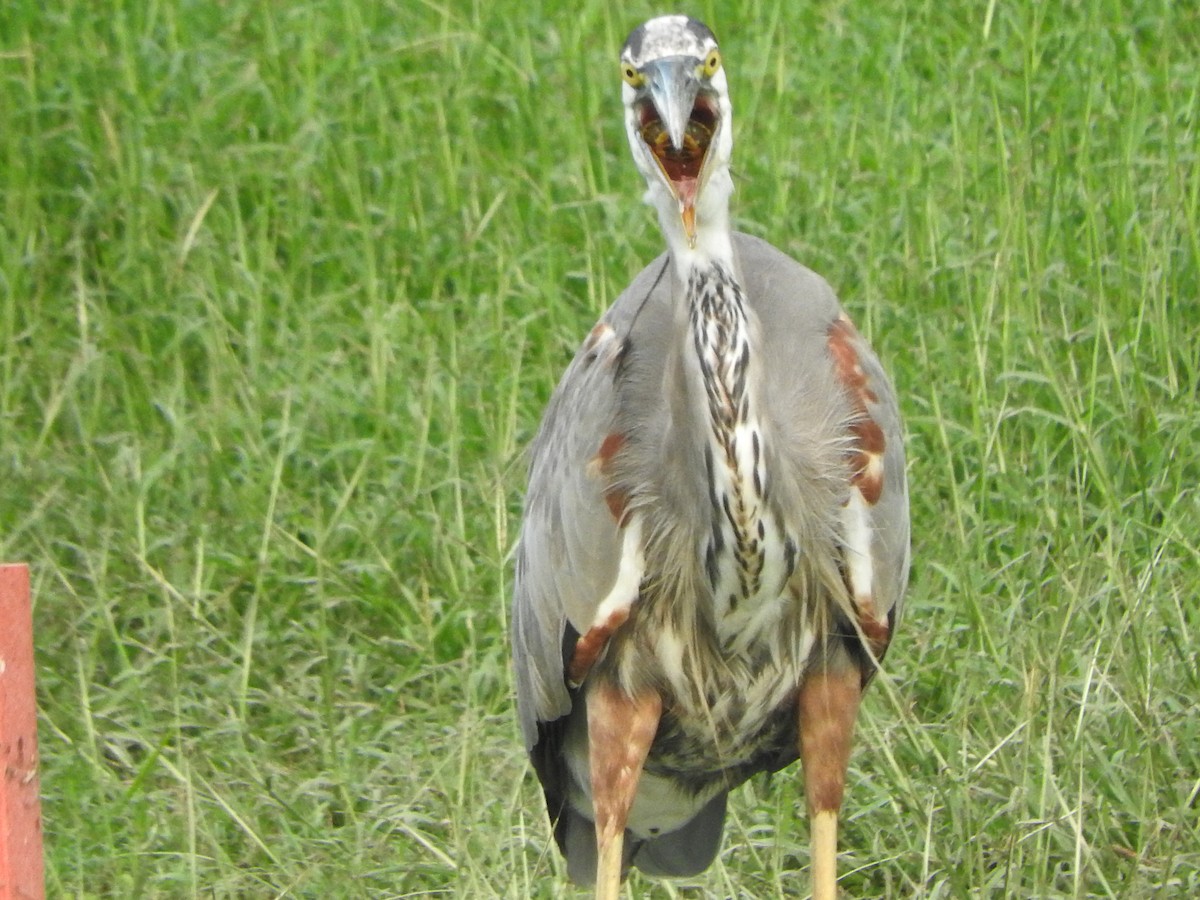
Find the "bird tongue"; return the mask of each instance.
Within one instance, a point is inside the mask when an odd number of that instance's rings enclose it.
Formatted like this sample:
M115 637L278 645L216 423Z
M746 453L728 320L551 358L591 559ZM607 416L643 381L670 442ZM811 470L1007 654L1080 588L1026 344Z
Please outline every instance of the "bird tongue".
M684 176L672 182L678 199L682 208L687 209L694 207L696 197L698 180L696 177Z
M697 187L697 177L683 177L673 183L678 200L680 204L681 216L689 240L693 239L695 234L695 203Z

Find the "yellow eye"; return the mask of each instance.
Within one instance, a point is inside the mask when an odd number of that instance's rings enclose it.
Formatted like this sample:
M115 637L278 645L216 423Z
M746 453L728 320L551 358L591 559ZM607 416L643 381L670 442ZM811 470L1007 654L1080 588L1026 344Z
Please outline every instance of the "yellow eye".
M704 62L702 69L704 76L710 78L714 76L721 67L721 57L719 51L715 48L709 52Z
M636 88L641 87L645 81L644 75L637 70L631 63L622 63L622 77L627 83Z

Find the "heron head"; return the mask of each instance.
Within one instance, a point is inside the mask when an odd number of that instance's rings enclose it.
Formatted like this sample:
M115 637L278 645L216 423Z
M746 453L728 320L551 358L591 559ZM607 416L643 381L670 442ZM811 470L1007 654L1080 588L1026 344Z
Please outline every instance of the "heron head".
M730 101L716 37L704 24L684 16L665 16L649 20L631 33L620 54L627 133L634 158L648 185L647 199L658 208L665 228L672 217L679 223L690 247L695 247L698 215L703 225L706 211L723 212L732 186L727 173L732 146ZM707 204L703 202L712 191L706 191L718 170L723 189Z

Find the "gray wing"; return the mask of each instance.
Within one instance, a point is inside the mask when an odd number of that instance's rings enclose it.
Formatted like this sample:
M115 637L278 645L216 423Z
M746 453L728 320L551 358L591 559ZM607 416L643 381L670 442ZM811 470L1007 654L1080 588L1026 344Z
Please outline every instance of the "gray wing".
M606 313L582 345L553 394L530 452L529 478L523 522L517 550L512 619L512 641L519 717L527 749L532 749L538 740L537 723L556 720L571 711L571 701L564 675L564 640L567 635L585 632L595 617L595 608L615 583L622 544L617 521L606 500L603 481L593 464L619 413L619 374L630 331L643 305L655 294L669 291L666 254L644 269Z
M910 521L902 422L895 392L877 357L864 340L858 337L858 352L869 393L874 399L867 402L867 414L879 425L885 437L885 446L882 452L882 493L871 509L871 553L877 575L874 587L874 601L877 612L887 620L889 641L902 615L910 565Z

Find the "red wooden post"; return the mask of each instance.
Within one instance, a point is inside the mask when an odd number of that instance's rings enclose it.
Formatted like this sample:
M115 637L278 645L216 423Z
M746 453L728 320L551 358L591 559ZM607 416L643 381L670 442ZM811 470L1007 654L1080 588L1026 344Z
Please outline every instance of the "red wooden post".
M38 770L37 730L29 572L25 564L0 565L0 767L0 900L44 900L44 880Z

